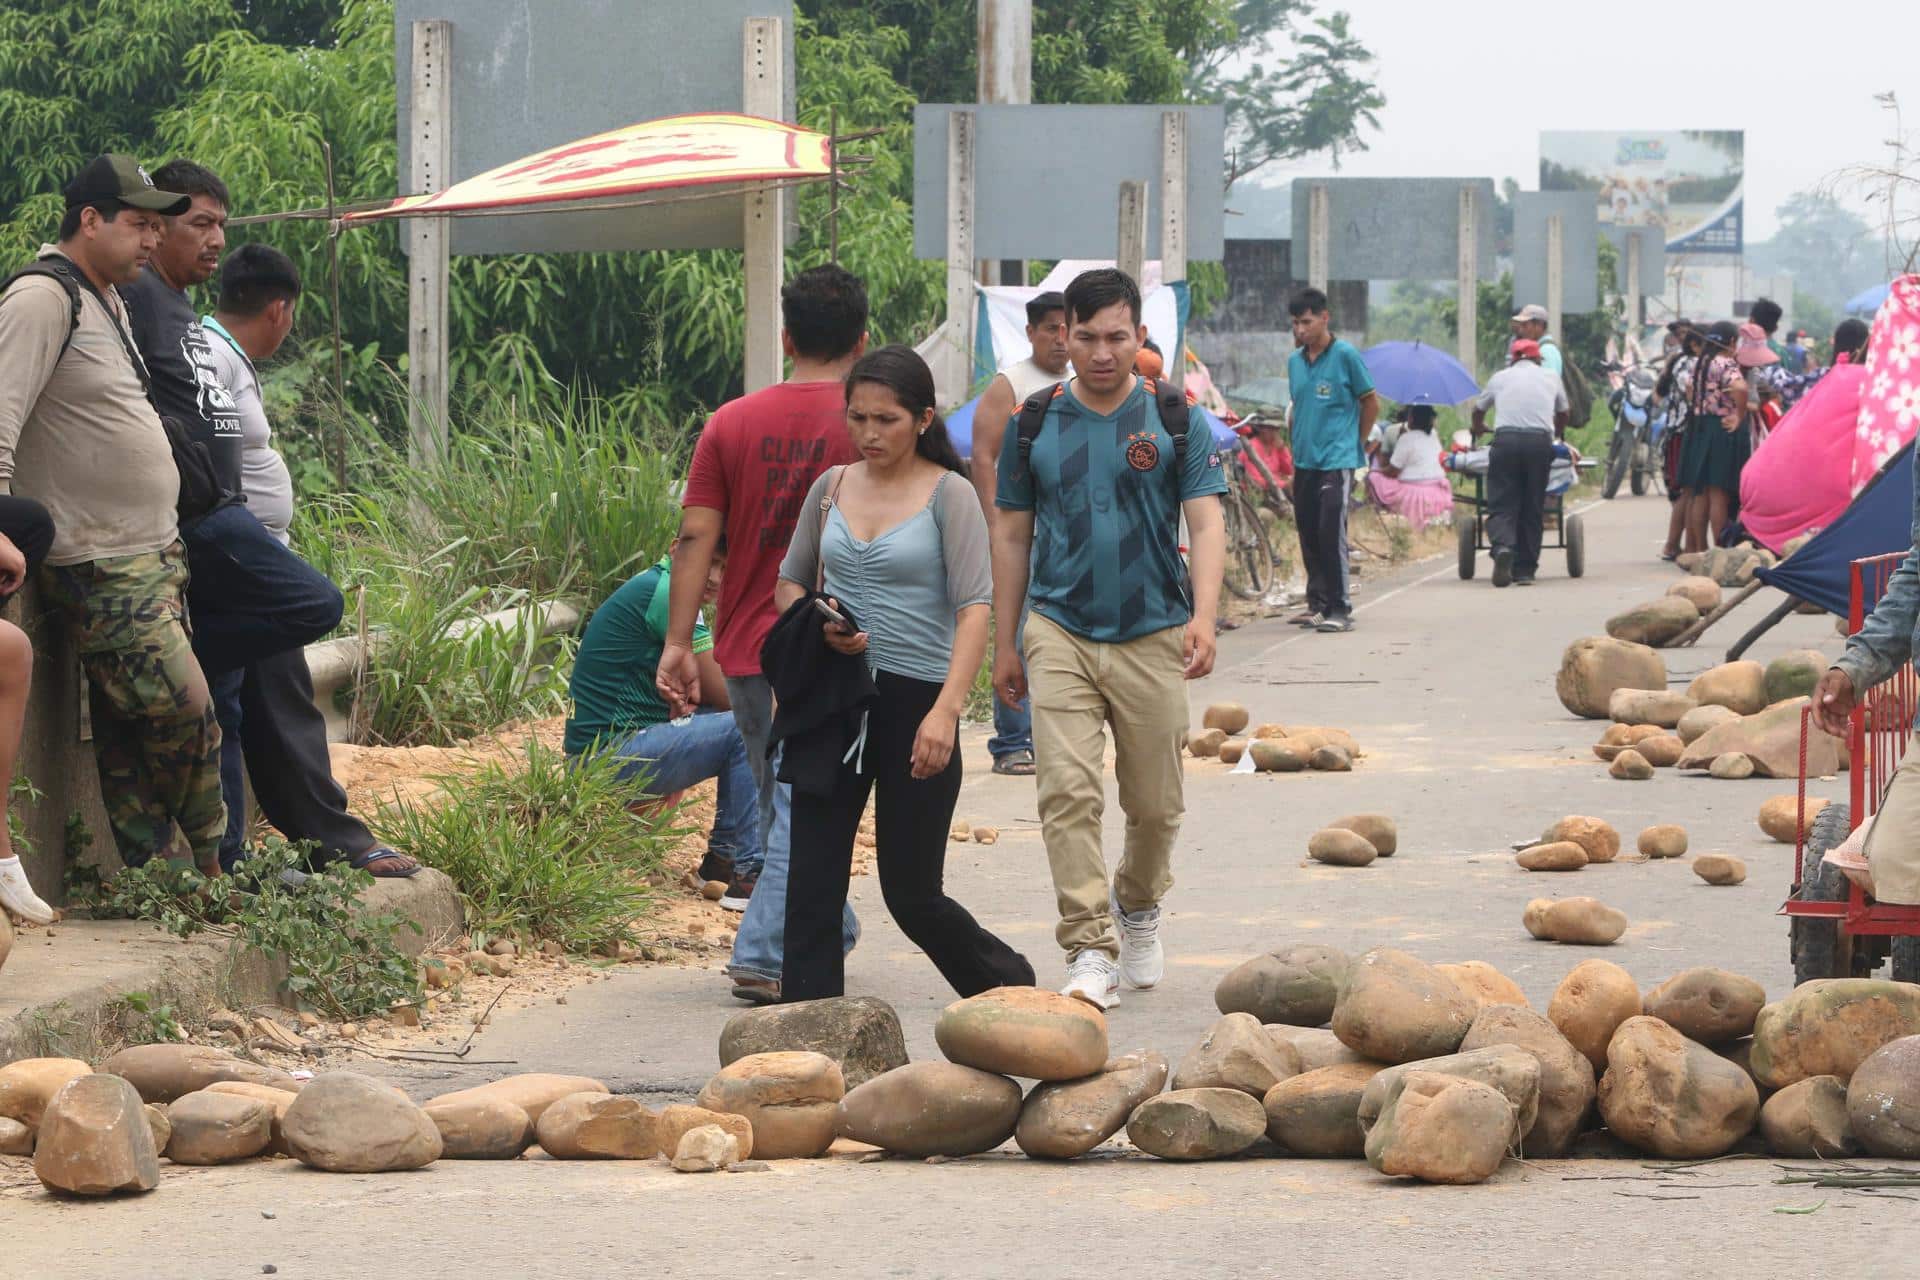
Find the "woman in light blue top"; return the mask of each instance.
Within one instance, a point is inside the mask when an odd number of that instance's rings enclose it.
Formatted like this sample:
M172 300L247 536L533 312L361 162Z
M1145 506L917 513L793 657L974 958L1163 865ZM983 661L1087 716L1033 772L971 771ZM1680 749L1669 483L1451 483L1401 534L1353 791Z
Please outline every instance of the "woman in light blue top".
M841 922L855 837L870 791L876 796L876 859L882 892L895 921L963 997L1002 985L1032 985L1032 966L943 892L944 856L962 772L956 745L959 718L985 652L992 588L986 521L934 406L934 381L924 361L907 346L887 346L860 359L846 383L848 429L861 460L826 471L809 492L776 588L776 604L782 614L814 588L848 609L863 631L822 619L826 643L840 654L865 656L878 690L860 738L841 766L832 795L794 794L782 996L788 1002L844 994Z

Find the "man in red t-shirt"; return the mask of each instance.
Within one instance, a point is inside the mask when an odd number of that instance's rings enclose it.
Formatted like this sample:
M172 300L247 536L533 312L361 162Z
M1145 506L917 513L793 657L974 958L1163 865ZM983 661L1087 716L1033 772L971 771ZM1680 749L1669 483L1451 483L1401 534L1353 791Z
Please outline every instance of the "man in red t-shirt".
M712 415L696 447L683 498L683 520L674 554L668 631L655 681L676 716L690 713L698 699L698 666L690 645L702 590L717 541L723 533L730 553L715 615L713 655L726 679L732 707L758 785L764 864L735 868L723 905L745 909L729 970L735 996L758 1004L778 1001L782 965L789 825L786 787L776 782L767 749L773 710L772 692L760 668L760 649L775 620L774 586L809 487L829 467L857 460L845 422L844 377L866 347L867 295L860 278L835 265L802 271L782 289L783 345L792 367L786 381L726 403ZM859 930L849 906L846 916L849 949Z

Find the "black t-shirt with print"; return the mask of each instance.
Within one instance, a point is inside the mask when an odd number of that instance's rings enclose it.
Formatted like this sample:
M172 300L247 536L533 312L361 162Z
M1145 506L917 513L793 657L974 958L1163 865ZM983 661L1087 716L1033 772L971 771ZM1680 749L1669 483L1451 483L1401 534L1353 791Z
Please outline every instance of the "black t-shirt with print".
M207 334L186 294L169 286L149 265L137 282L120 288L127 302L134 341L148 369L157 411L182 423L193 438L207 445L220 484L234 495L242 492L242 429L235 401L216 373Z

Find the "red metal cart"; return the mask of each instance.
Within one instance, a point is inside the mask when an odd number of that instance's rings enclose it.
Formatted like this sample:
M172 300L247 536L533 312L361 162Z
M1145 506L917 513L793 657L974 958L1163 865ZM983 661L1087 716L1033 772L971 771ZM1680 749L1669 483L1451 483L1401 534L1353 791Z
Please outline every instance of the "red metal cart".
M1882 962L1890 959L1893 979L1920 983L1920 907L1879 904L1823 857L1876 812L1912 736L1920 679L1911 663L1857 700L1849 725L1849 803L1826 805L1809 829L1805 822L1807 735L1821 731L1812 723L1812 705L1802 710L1797 822L1796 879L1780 913L1789 917L1790 941L1796 982L1870 975ZM1852 562L1849 627L1856 634L1907 552L1858 559Z

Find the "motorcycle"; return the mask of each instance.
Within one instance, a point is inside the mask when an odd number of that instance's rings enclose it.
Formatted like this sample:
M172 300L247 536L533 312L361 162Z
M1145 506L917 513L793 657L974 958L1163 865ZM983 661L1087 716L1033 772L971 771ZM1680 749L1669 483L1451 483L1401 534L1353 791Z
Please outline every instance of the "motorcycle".
M1649 368L1609 368L1608 373L1621 375L1607 403L1615 423L1603 474L1602 497L1612 500L1630 474L1632 494L1644 495L1650 487L1650 478L1660 475L1659 446L1666 424L1664 412L1655 402L1656 375Z

